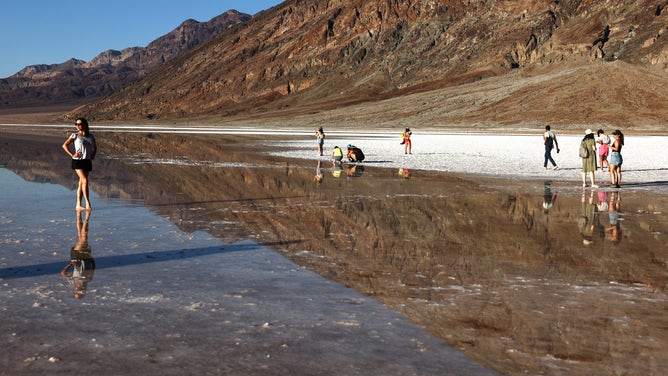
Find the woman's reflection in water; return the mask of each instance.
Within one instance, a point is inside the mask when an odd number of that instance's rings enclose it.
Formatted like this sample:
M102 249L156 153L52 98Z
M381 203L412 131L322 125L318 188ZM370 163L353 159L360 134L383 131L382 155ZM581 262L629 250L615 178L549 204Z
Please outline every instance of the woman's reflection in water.
M583 244L588 245L592 244L596 227L601 227L597 220L596 211L597 207L596 205L594 192L592 189L588 195L586 191L583 191L581 200L582 206L582 210L581 215L578 219L578 226L583 239Z
M620 221L620 200L621 202L620 192L611 192L609 197L608 209L608 213L610 226L605 228L606 233L610 232L610 239L613 244L618 244L621 240L621 229L619 221Z
M83 211L79 210L77 213L77 223L78 241L76 245L71 248L70 259L72 260L62 269L60 274L74 287L74 299L82 299L85 295L87 289L87 285L93 278L95 266L95 262L91 254L91 248L88 242L88 228L91 211ZM81 219L84 214L85 218ZM71 268L71 275L69 272Z

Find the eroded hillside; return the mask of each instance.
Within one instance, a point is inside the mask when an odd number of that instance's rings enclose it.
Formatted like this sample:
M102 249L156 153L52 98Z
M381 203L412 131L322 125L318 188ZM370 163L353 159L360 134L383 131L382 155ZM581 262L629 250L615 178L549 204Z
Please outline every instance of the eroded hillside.
M662 129L668 110L664 88L668 82L668 44L666 38L667 0L609 2L602 0L576 1L459 1L413 2L409 1L373 2L351 0L347 1L288 1L228 30L210 42L176 58L141 81L72 114L85 114L94 120L175 121L293 121L298 124L328 121L345 124L352 113L358 126L390 124L396 119L419 122L426 112L432 126L474 122L482 126L549 122L560 123L596 123ZM388 108L381 118L364 116Z

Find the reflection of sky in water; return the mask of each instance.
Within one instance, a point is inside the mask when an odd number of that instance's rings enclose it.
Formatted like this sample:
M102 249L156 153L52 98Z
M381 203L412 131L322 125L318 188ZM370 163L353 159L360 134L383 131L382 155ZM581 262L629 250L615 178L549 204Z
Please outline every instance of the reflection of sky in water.
M282 371L295 374L334 374L339 365L353 363L360 373L441 375L443 369L459 369L468 374L491 374L402 317L372 299L316 275L288 261L278 254L250 241L226 244L202 231L188 233L142 206L121 201L103 199L91 192L92 211L89 221L88 236L96 266L83 299L73 299L73 287L58 273L70 260L70 249L78 240L74 206L76 193L58 185L27 182L6 169L0 168L0 178L3 194L0 198L0 305L3 313L0 340L4 350L3 365L35 374L66 373L107 373L112 369L119 373L144 374L150 370L187 369L184 373L217 374L221 369L240 370L252 374L265 373L277 363ZM308 361L317 358L324 362Z
M420 230L401 236L409 247L356 249L350 264L337 262L336 252L322 254L305 250L313 234L289 239L300 239L293 255L307 263L321 262L337 272L353 281L370 274L374 293L391 295L403 312L424 314L430 326L451 334L452 321L467 328L489 325L508 335L513 355L525 351L523 340L529 338L534 352L534 338L553 339L551 328L577 326L576 334L549 344L549 352L563 344L584 354L591 345L577 336L596 338L637 338L636 333L612 326L620 333L612 333L600 321L619 322L630 316L640 331L653 331L653 340L665 344L665 335L652 329L663 327L657 314L665 306L666 292L653 290L654 286L665 286L665 273L647 258L656 243L665 247L665 238L654 223L663 217L637 214L649 207L648 197L633 189L624 189L625 235L620 247L601 237L593 247L584 247L576 224L582 210L580 185L555 179L556 185L527 181L511 183L530 191L517 197L507 194L515 189L496 190L497 181L486 182L474 189L462 183L466 190L457 189L458 182L426 179L419 170L409 182L374 167L387 164L389 157L367 163L368 168L362 179L328 179L315 190L310 182L314 162L292 167L292 174L272 172L271 163L194 161L173 155L163 160L140 154L117 157L125 163L146 164L179 182L188 166L205 166L201 185L186 185L189 195L153 207L156 213L170 216L177 226L140 205L121 200L104 200L92 194L93 210L89 235L98 269L84 303L101 304L101 300L135 304L175 304L175 296L184 307L222 309L219 298L210 291L229 285L240 273L226 267L231 258L248 258L252 247L220 245L220 241L202 232L187 233L179 228L219 230L217 234L227 235L234 222L254 224L243 238L262 239L264 233L273 231L257 219L281 219L295 215L307 227L310 214L324 208L343 209L347 215L364 224L384 217L385 210L392 210L398 234L408 227ZM9 173L9 185L0 201L14 227L3 228L14 243L0 257L0 272L9 266L29 266L37 282L29 287L31 296L56 296L71 301L71 290L58 275L58 269L68 261L70 248L76 243L74 204L74 191L48 184L28 183ZM241 184L222 195L206 195L244 172L260 181L277 184ZM328 238L361 245L364 241L347 227L326 227ZM20 295L29 278L6 278L9 294ZM133 195L151 187L151 180L139 187L137 176L123 176L134 188ZM560 193L548 212L543 212L545 194ZM608 216L603 211L594 218L598 228L608 224ZM467 204L452 212L448 205L454 201ZM298 179L300 171L307 169L307 185ZM311 141L300 152L313 154ZM591 351L595 357L608 353L607 349ZM560 172L577 178L578 170ZM424 155L433 160L449 160L435 155ZM468 162L480 160L474 155L466 156ZM650 228L656 239L644 236ZM364 279L356 288L366 291ZM379 235L387 234L379 222ZM234 291L231 296L244 296L243 292ZM598 198L587 189L587 198ZM383 239L392 241L394 233ZM326 171L335 171L326 163ZM224 213L208 217L207 213ZM656 259L665 260L661 252Z
M1 242L4 251L0 255L0 268L55 262L67 263L70 249L77 241L75 202L75 192L59 185L44 183L28 183L7 169L0 169L3 192L0 202ZM91 201L94 209L90 217L89 234L89 241L94 258L115 255L124 255L141 252L204 247L220 244L219 240L204 232L185 233L168 220L157 216L145 207L116 200L103 199L91 191Z

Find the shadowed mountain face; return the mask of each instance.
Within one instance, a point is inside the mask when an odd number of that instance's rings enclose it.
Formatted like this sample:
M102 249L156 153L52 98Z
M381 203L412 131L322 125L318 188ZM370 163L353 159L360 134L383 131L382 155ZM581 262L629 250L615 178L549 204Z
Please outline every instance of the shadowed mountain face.
M234 11L228 11L206 22L198 22L191 19L184 22L171 32L155 40L145 47L131 47L120 51L106 50L88 62L72 59L60 64L45 64L28 66L13 76L0 80L0 108L49 106L56 104L72 106L97 99L143 77L149 72L183 52L191 49L238 23L247 21L251 16Z
M405 121L434 125L471 124L528 124L545 121L569 124L601 122L622 126L662 127L667 114L668 54L666 0L624 1L463 1L445 0L426 2L403 1L375 2L356 0L330 2L295 0L287 1L222 34L201 47L169 62L141 81L77 112L96 120L115 119L212 119L216 121L263 120L333 122L352 125L369 122L391 125ZM371 111L383 99L393 99L381 118ZM349 113L361 115L352 120Z
M187 231L203 230L230 242L250 238L259 242L277 244L274 248L297 263L378 299L480 362L505 374L659 374L667 363L666 300L668 249L667 197L640 190L595 193L555 182L513 182L467 178L417 171L407 180L388 170L367 166L362 173L335 178L328 164L323 182L314 182L315 164L264 157L255 150L257 140L234 137L234 142L213 136L97 133L102 153L93 165L92 189L103 197L138 200ZM26 135L2 135L1 163L28 180L57 183L75 189L76 180L59 145L66 137L42 140Z

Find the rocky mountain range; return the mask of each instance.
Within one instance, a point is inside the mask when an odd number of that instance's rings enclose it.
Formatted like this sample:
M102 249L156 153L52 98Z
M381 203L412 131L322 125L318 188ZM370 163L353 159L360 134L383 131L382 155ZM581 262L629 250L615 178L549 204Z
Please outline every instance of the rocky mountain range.
M667 40L668 0L617 1L599 0L489 0L389 1L385 2L289 0L215 37L211 41L168 62L142 80L76 112L97 120L225 121L286 124L330 124L357 126L366 124L397 126L408 122L431 125L503 126L541 124L551 122L576 127L586 123L663 130L668 110L668 44Z
M149 72L183 52L191 49L238 23L248 21L252 16L230 10L206 22L199 22L189 18L171 32L155 40L145 47L132 47L121 50L106 50L88 62L73 58L61 64L41 64L28 66L12 76L0 80L0 108L45 106L46 105L61 104L73 106L94 100L111 93L126 85L143 77Z
M548 123L558 124L562 129L599 126L664 132L668 109L668 44L667 40L668 0L611 1L607 0L462 0L369 2L360 0L317 1L313 0L288 0L247 20L234 12L225 13L232 18L220 27L225 31L179 55L196 43L176 43L193 23L186 21L179 29L141 51L107 51L88 63L73 61L63 63L67 70L33 66L12 78L12 90L7 91L8 80L0 81L0 108L26 102L34 104L102 99L67 113L66 117L84 115L94 121L183 122L311 126L315 124L349 127L372 126L401 127L407 124L435 127L500 128L536 128ZM82 69L83 64L100 65L100 69Z

